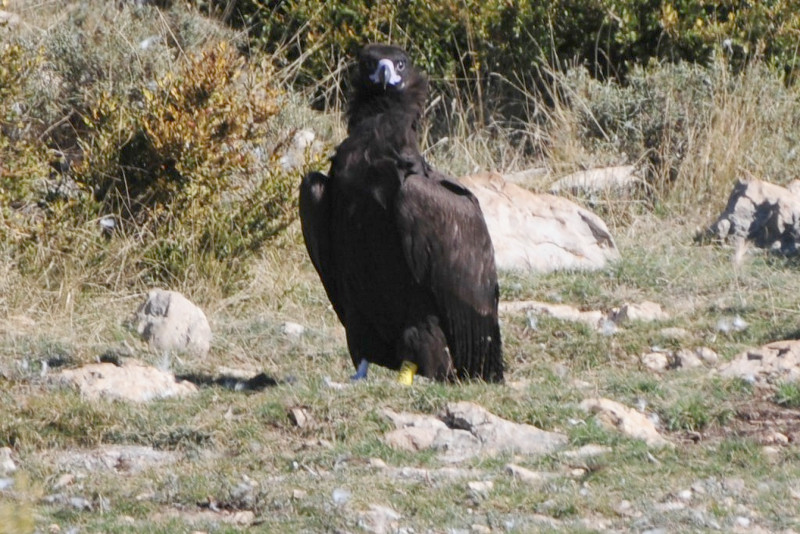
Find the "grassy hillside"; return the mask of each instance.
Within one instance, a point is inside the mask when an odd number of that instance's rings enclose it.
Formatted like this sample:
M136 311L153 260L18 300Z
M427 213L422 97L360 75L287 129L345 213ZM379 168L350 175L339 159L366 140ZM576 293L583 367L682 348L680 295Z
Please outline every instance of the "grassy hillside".
M337 93L344 74L334 63L319 87L297 85L305 60L276 45L264 52L244 33L177 3L161 8L102 1L38 3L8 1L6 8L21 18L0 28L0 447L8 447L17 471L0 473L0 532L357 532L369 528L372 504L396 511L388 532L446 532L798 530L800 396L796 383L764 388L702 368L654 372L640 358L652 350L709 347L725 362L747 348L798 336L797 260L693 242L695 232L718 215L736 178L752 175L783 184L797 177L800 94L769 62L631 65L624 82L597 79L584 69L539 65L549 83L535 87L519 82L514 116L495 110L477 122L475 93L440 73L423 146L431 162L454 175L480 170L547 169L530 187L542 191L568 172L603 164L634 163L650 186L624 197L578 198L606 218L623 258L605 271L501 276L502 300L535 299L606 312L627 302L658 301L670 318L652 323L632 322L612 334L549 317L503 314L507 385L396 384L394 373L375 368L367 382L335 388L353 372L343 334L304 249L295 215L296 187L304 171L326 167L325 157L344 136L339 109L311 110L314 95ZM610 448L596 457L504 455L449 465L431 452L401 452L381 440L391 426L382 409L434 414L454 400L470 400L509 420L567 434L571 451L589 443ZM224 369L275 377L279 385L252 392L206 384L193 398L137 404L89 401L50 380L59 369L93 362L105 355L137 358L182 374L213 378ZM170 360L149 352L126 321L153 285L182 291L205 310L215 335L208 357ZM602 426L578 406L591 396L609 398L644 411L675 446L656 450ZM285 165L296 131L313 129L320 149L307 151L298 166ZM507 474L508 462L548 475L536 486ZM128 447L129 458L109 465L92 459L113 447ZM298 339L282 333L287 320L307 327ZM493 481L486 493L469 489L473 481ZM309 418L301 425L290 413L299 407ZM748 326L740 330L725 327L737 317Z

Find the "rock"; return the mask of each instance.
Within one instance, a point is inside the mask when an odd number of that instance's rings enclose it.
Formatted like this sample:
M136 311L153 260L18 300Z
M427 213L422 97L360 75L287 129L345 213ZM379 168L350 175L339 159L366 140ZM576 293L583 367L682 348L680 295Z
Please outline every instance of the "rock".
M567 442L566 436L559 433L543 431L531 425L514 423L494 415L478 405L470 402L463 401L448 404L440 417L447 423L450 428L467 430L479 439L482 445L482 450L493 455L507 452L533 455L553 452L563 447Z
M478 198L492 239L498 269L543 272L566 269L587 269L592 270L604 268L608 262L619 258L619 252L605 223L595 214L562 197L544 194L535 194L512 183L507 182L498 173L482 173L459 178L460 182Z
M629 190L642 181L635 173L635 167L631 165L584 170L568 175L556 181L550 188L550 193L557 194L564 192L576 193L604 193Z
M626 303L620 309L612 311L612 320L618 324L628 321L639 321L643 322L660 321L668 319L668 315L664 312L659 304L651 301L644 301L640 303Z
M602 328L605 316L602 312L594 310L586 311L582 311L572 306L561 304L553 304L536 301L514 301L512 302L500 302L498 310L502 313L519 313L523 311L536 314L548 315L561 320L568 321L581 322L590 326L598 330Z
M716 352L711 349L707 347L700 347L695 349L694 348L695 353L706 365L713 366L717 365L719 361L719 356Z
M360 514L360 518L358 524L364 531L375 534L387 534L397 532L401 515L389 507L375 504L371 504L369 510Z
M513 477L527 484L535 486L539 486L549 481L559 478L559 475L555 473L533 471L523 467L513 464L507 464L505 468L507 473Z
M164 353L188 353L195 356L204 356L209 352L212 333L204 312L178 292L156 289L149 291L147 300L140 306L136 313L136 330L153 350Z
M173 374L133 360L128 360L119 366L112 363L101 363L91 364L75 369L67 369L53 375L53 380L78 387L83 397L93 401L102 398L113 400L124 400L138 402L145 402L155 399L194 394L197 390L195 385L187 381L177 381Z
M344 488L335 488L332 493L332 499L333 503L339 506L346 504L350 501L352 497L352 493L348 490Z
M467 483L467 487L471 496L477 500L483 500L489 498L489 492L493 489L494 485L492 481L471 481Z
M495 416L479 406L468 402L449 403L443 413L436 417L425 415L398 413L386 409L383 413L395 424L396 429L386 434L384 438L386 443L395 448L414 451L426 449L440 450L445 461L458 462L482 454L493 456L504 453L534 454L545 454L560 449L566 442L566 435L543 431L530 425L514 423Z
M681 349L676 352L674 365L683 369L689 369L703 366L703 362L695 351L687 349Z
M631 502L627 500L621 500L614 509L615 513L621 516L625 517L629 517L635 515L635 511Z
M300 324L292 322L284 322L281 326L281 332L287 337L293 339L297 339L301 337L305 332L305 327Z
M800 194L789 189L757 179L739 181L734 187L730 195L725 210L701 237L715 237L720 239L743 238L752 241L756 246L787 254L793 254L797 252L800 235Z
M612 451L611 447L594 444L587 444L575 450L565 451L560 455L569 459L584 459L603 455L611 453Z
M657 371L665 371L671 366L671 359L668 353L661 352L650 352L641 357L642 364L652 370Z
M67 476L58 479L57 484L53 489L59 489L72 483L75 471L86 471L90 472L105 471L123 473L136 473L155 466L164 466L174 464L180 459L180 455L174 451L158 450L146 446L126 445L105 445L92 449L83 449L59 451L53 451L51 461L61 470L68 472Z
M16 465L12 458L12 449L8 447L2 447L0 450L0 475L7 475L12 473L16 471L17 469Z
M311 421L311 416L304 408L300 407L294 407L289 410L289 418L297 427L302 428L306 427Z
M585 399L581 404L581 408L589 413L594 414L599 422L632 438L641 439L650 446L658 447L671 445L671 443L661 436L656 429L654 424L643 414L612 400L600 398Z
M747 350L737 355L729 363L722 365L719 369L720 375L727 377L736 377L751 381L755 381L763 383L773 383L788 382L800 380L800 340L784 340L770 343L760 348Z

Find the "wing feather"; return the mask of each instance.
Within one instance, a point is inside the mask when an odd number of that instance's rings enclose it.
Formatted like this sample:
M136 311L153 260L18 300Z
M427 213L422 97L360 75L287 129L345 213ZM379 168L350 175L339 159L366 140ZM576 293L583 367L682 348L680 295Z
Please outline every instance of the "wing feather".
M497 309L499 295L492 243L477 199L470 191L453 180L433 171L407 174L397 194L395 207L398 227L406 260L416 281L431 290L445 322L445 331L452 354L454 366L461 377L481 377L488 380L502 380L502 354Z
M302 231L307 250L313 264L319 275L329 299L340 320L344 323L343 306L337 294L335 284L330 230L331 226L331 212L330 193L328 185L329 179L326 175L318 172L312 172L304 177L301 184L299 198L299 208Z

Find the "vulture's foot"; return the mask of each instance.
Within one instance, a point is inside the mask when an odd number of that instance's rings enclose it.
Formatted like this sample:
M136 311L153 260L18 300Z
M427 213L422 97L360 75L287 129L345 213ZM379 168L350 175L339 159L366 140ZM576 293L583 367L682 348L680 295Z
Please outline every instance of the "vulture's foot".
M353 381L359 380L366 379L368 371L368 367L369 363L366 359L362 359L360 362L356 372L353 376L352 374L350 378Z
M404 360L402 364L399 372L399 376L398 380L401 384L409 386L413 384L413 380L414 376L418 369L418 365L408 360Z

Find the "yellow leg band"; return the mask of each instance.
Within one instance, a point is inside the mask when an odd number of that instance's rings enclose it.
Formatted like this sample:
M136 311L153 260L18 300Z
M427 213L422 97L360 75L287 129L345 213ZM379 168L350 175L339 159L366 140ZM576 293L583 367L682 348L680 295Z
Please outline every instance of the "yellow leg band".
M409 386L413 384L413 378L419 367L414 363L408 360L404 360L401 366L399 373L399 383Z

